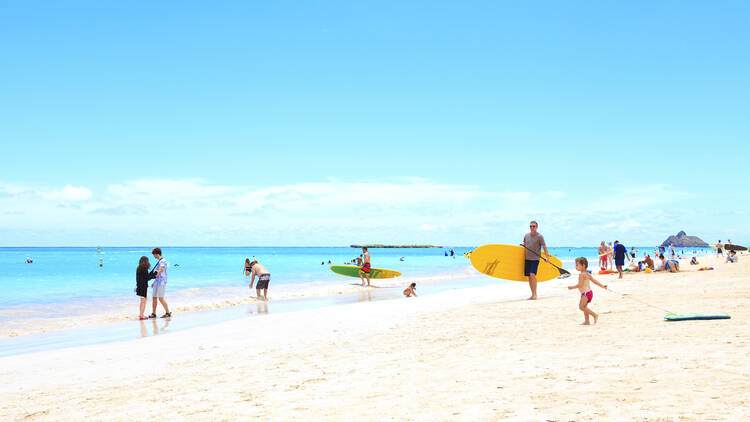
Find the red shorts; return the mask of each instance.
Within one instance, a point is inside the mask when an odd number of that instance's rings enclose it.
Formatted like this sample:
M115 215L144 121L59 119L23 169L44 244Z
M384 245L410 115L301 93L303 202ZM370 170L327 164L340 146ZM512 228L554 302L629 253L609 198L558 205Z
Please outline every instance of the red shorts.
M370 267L371 269L370 263L366 263L362 265L361 270L362 272L366 273L370 273Z

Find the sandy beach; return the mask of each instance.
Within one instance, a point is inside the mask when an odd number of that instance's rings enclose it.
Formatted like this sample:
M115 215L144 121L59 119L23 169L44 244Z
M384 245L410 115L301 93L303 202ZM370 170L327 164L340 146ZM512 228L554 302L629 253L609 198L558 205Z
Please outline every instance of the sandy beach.
M703 257L701 264L717 267L715 271L699 272L685 264L681 273L628 274L619 282L614 275L598 276L602 282L633 299L595 288L591 308L602 315L597 326L581 326L582 314L577 308L578 292L565 289L575 278L540 283L540 301L527 301L528 289L524 283L459 290L416 298L346 305L238 320L137 340L49 351L0 359L0 420L250 420L342 420L348 417L358 421L629 420L746 420L750 415L750 325L746 324L750 314L750 258L744 255L738 264L722 264ZM663 309L675 312L729 313L731 320L665 322Z

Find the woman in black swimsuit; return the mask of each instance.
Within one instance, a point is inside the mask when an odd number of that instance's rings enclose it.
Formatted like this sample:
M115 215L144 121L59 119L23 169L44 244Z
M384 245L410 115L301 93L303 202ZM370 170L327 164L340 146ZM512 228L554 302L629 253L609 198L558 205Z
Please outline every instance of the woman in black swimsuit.
M245 277L249 277L251 273L251 270L252 266L248 257L246 260L244 266L243 272L245 276Z

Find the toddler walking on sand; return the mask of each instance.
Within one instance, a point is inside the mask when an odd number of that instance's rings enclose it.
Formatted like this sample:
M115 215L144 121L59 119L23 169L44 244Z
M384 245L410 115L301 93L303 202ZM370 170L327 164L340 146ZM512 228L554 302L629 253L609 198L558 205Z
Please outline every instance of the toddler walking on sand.
M587 271L588 262L585 257L580 257L575 259L576 269L580 272L579 277L578 284L573 286L568 286L568 289L572 290L577 288L581 293L579 304L579 309L584 313L585 319L584 323L581 325L590 325L589 316L593 316L594 324L598 321L598 314L588 308L588 304L593 300L593 292L590 286L590 281L607 290L607 286L600 283Z

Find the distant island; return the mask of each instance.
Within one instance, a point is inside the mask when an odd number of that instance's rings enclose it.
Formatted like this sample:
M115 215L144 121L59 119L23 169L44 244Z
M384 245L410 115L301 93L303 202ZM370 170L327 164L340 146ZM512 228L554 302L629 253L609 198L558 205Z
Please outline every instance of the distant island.
M426 245L390 245L374 244L369 245L350 245L350 247L355 248L360 248L364 247L371 248L442 248L442 246Z
M695 236L687 236L684 231L680 231L676 236L670 236L660 245L666 247L670 245L670 244L676 247L709 247L709 244L705 242L701 239Z

